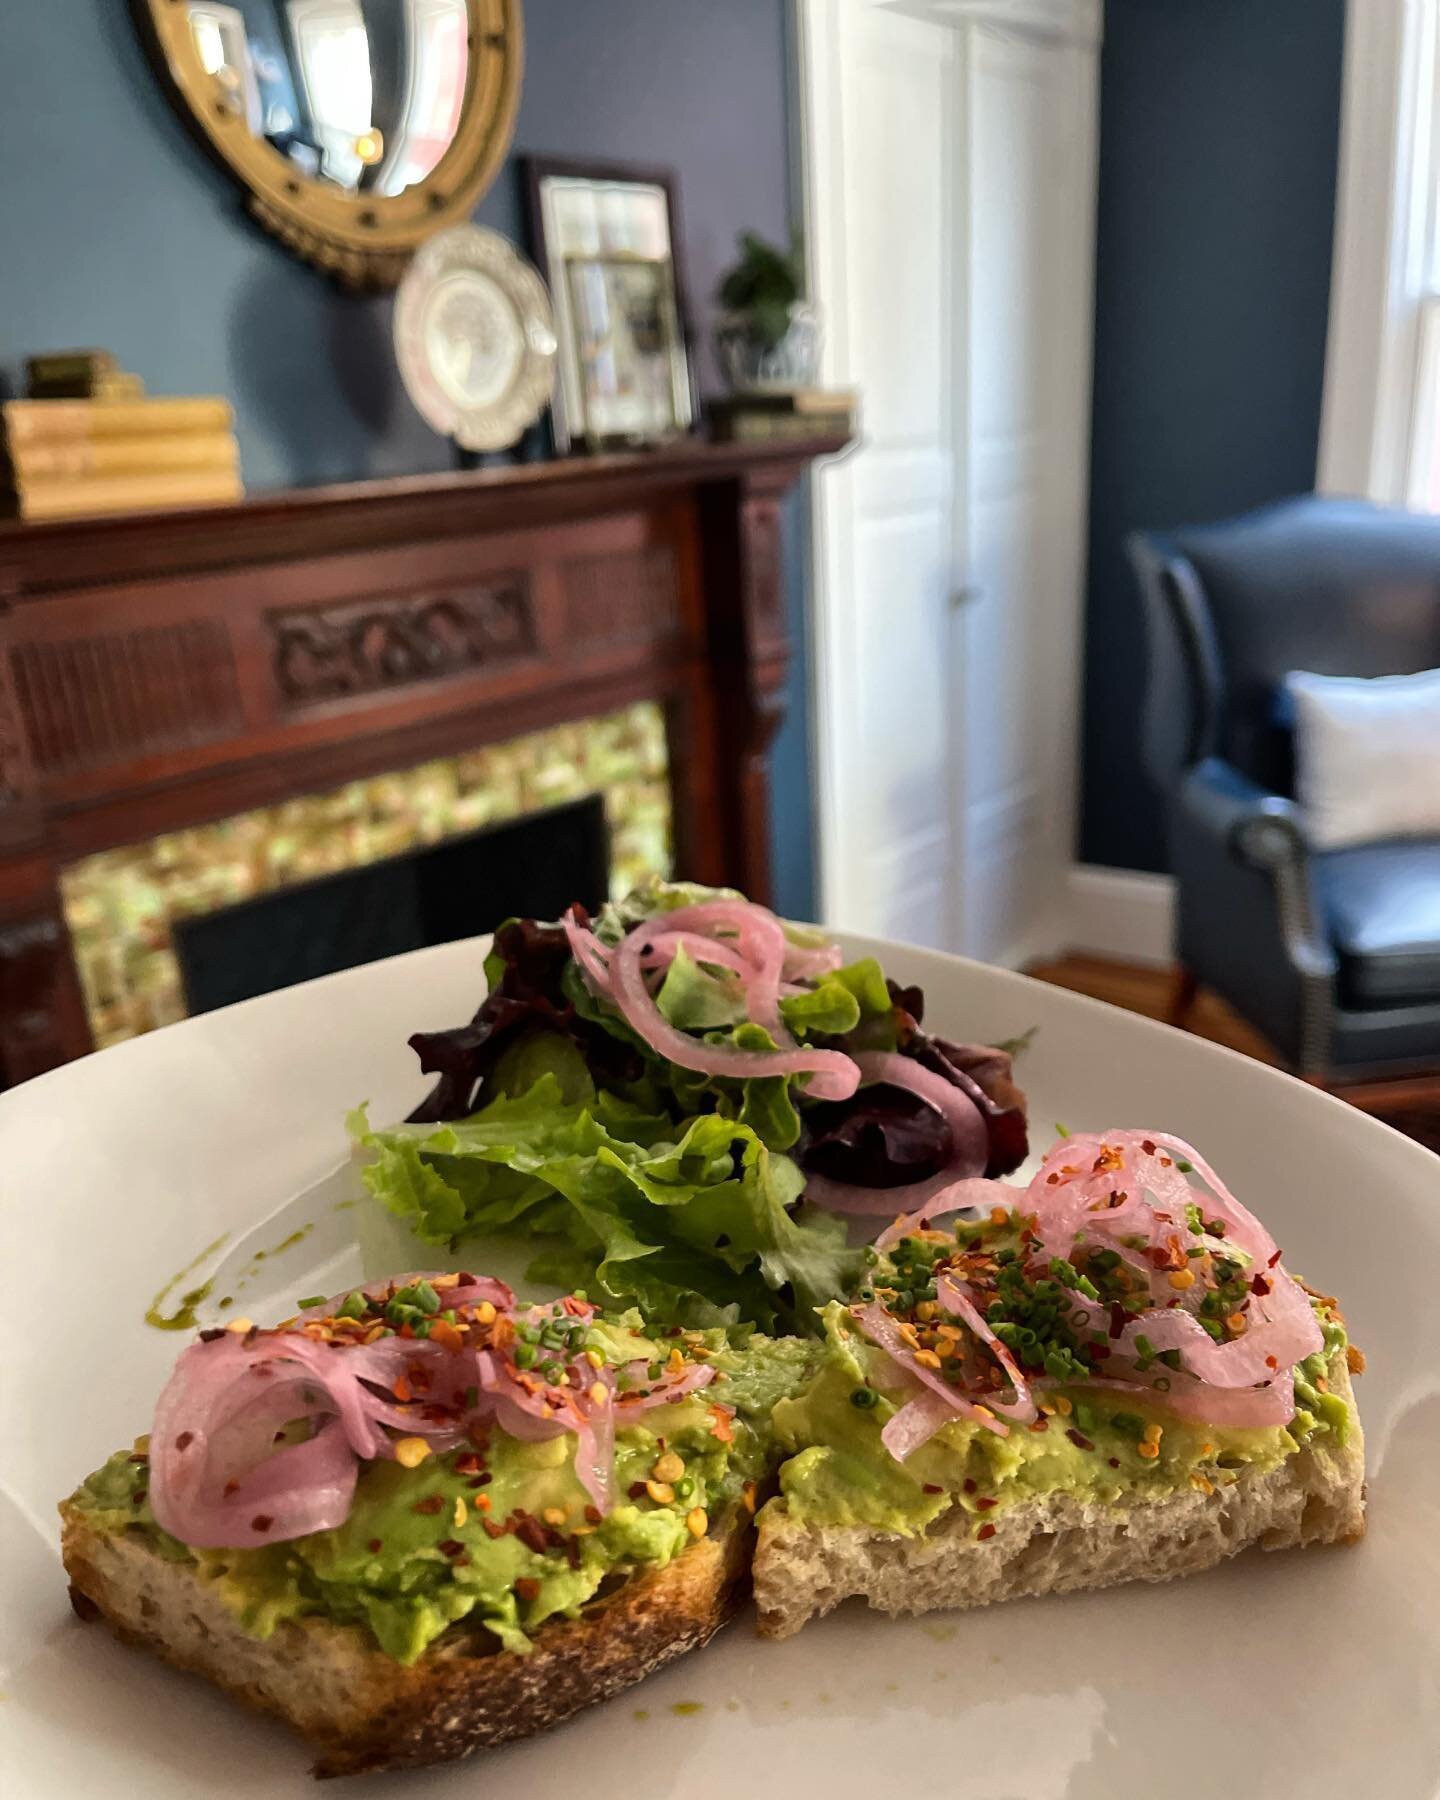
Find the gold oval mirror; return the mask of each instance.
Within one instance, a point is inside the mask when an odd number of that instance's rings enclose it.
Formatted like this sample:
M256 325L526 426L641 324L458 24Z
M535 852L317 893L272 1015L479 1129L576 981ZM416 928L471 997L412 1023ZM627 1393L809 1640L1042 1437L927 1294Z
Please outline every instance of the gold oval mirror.
M467 217L497 172L510 143L519 97L522 62L521 0L134 0L137 14L179 105L248 192L255 216L295 252L353 285L394 286L416 246L437 229Z

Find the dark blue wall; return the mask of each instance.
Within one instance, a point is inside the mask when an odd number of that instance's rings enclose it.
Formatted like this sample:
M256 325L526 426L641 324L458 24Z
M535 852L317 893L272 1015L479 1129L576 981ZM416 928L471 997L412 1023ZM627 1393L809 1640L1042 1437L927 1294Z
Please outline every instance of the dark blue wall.
M156 393L224 393L233 400L245 479L251 490L449 468L452 454L411 409L395 373L389 343L390 299L346 297L247 222L230 181L195 147L161 91L139 47L125 0L0 0L0 339L0 368L15 379L23 356L38 349L106 345ZM689 279L707 338L710 296L742 226L783 238L791 212L785 0L525 0L527 66L515 150L668 164L679 173ZM788 719L775 748L778 902L803 917L813 911L802 578L788 584L798 651ZM480 221L523 240L520 187L511 163L478 210ZM793 555L805 554L797 506L789 519ZM713 375L707 348L702 355L702 383Z
M1339 123L1344 0L1107 0L1101 86L1096 338L1081 853L1085 861L1146 869L1166 866L1159 802L1138 772L1139 696L1145 673L1139 602L1121 547L1128 530L1209 520L1314 485L1327 324Z

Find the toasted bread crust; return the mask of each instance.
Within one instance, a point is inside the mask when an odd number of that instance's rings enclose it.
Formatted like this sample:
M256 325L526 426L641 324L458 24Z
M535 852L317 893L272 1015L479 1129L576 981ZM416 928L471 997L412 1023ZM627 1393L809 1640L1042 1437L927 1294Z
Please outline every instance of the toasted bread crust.
M993 1536L979 1542L972 1514L958 1507L946 1512L924 1536L910 1537L866 1526L813 1526L794 1521L782 1500L773 1501L761 1512L753 1578L762 1636L782 1638L851 1597L864 1597L873 1608L896 1615L969 1608L1017 1597L1099 1588L1134 1580L1162 1581L1204 1570L1251 1546L1273 1549L1356 1541L1364 1532L1364 1449L1343 1351L1331 1360L1330 1386L1351 1408L1352 1429L1343 1448L1324 1435L1267 1472L1243 1471L1236 1483L1206 1493L1189 1486L1167 1496L1119 1505L1090 1504L1064 1492L1038 1496L995 1514Z
M608 1599L591 1603L578 1619L546 1623L531 1654L484 1651L482 1638L455 1626L410 1668L389 1659L360 1628L317 1619L285 1622L263 1643L246 1634L190 1564L166 1562L139 1535L98 1532L84 1512L67 1503L62 1506L64 1560L79 1615L99 1612L124 1641L151 1651L174 1666L203 1675L246 1703L276 1714L300 1732L316 1751L315 1775L325 1777L441 1762L537 1733L618 1692L707 1640L736 1609L746 1585L750 1531L749 1521L691 1545L666 1568L639 1573Z

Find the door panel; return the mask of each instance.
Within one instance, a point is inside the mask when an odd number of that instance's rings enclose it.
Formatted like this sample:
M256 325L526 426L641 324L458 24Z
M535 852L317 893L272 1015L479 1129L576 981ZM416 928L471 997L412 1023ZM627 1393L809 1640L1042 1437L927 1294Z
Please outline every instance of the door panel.
M816 290L827 319L827 380L862 390L863 447L817 478L816 692L823 908L829 921L999 959L1021 956L1062 909L1072 845L1088 420L1098 11L1076 0L1071 32L1065 0L907 0L904 13L880 0L801 0L808 223Z
M953 714L951 681L954 469L952 437L951 317L936 297L948 291L951 254L949 153L953 138L954 58L951 32L851 0L820 8L831 39L835 182L826 184L824 215L812 221L818 259L832 272L821 293L828 323L828 379L863 392L863 446L819 479L818 509L828 605L816 621L822 778L822 890L827 918L936 945L951 941Z

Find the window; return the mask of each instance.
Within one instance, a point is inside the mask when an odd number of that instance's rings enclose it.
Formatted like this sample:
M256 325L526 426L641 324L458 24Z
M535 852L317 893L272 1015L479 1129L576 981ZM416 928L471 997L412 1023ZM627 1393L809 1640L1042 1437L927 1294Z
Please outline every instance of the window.
M1317 487L1440 512L1440 0L1365 0L1348 10L1345 56L1344 109L1324 404Z

